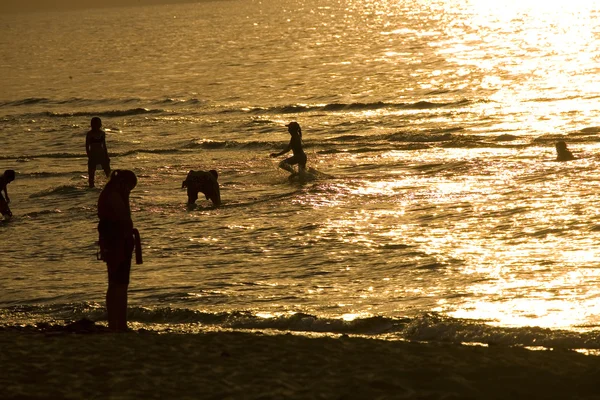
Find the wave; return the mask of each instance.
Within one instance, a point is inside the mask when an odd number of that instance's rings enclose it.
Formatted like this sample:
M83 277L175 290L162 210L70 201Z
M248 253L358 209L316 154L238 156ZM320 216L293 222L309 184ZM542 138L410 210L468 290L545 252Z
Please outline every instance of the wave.
M47 111L37 115L40 115L50 117L60 117L58 118L66 117L85 116L92 117L94 116L111 118L109 117L120 117L137 115L144 114L148 114L165 113L170 111L163 109L152 109L137 107L135 108L120 110L92 111L83 111L67 113L51 112Z
M173 111L164 109L154 109L139 107L134 108L119 109L103 110L90 110L70 112L61 112L49 111L31 112L3 117L3 122L21 122L22 119L29 120L37 120L45 118L52 118L50 119L81 117L91 118L96 116L104 118L125 117L139 115L164 114L166 113L173 114Z
M201 100L196 98L185 99L175 98L165 98L167 99L160 100L159 103L168 104L177 104L181 105L186 104L200 104L205 103Z
M32 118L46 117L58 118L84 116L117 117L145 114L170 113L176 112L162 107L167 106L174 109L205 105L205 101L197 98L174 98L168 97L157 99L125 98L91 99L81 98L52 99L48 98L27 98L10 101L0 101L0 108L15 108L37 106L45 107L46 111L22 114L23 117ZM467 106L473 102L469 100L464 99L453 102L441 102L419 101L412 103L380 102L373 102L310 104L296 104L268 107L250 107L246 106L230 108L219 108L221 113L229 113L282 114L313 112L317 111L326 112L361 111L384 109L395 110L421 110ZM74 109L79 111L68 112L64 110ZM105 109L111 105L114 109ZM50 111L56 108L60 111Z
M9 101L4 101L0 102L0 107L21 107L37 105L56 106L63 106L67 105L80 107L81 106L90 106L108 104L125 104L142 101L141 99L137 98L107 99L90 99L74 97L61 99L41 98L31 97L33 98L27 98Z
M17 108L26 107L25 112L21 111L5 118L18 120L23 119L90 117L97 116L104 118L126 117L140 115L152 115L167 114L171 116L178 113L196 113L206 107L205 101L195 98L172 98L168 97L159 99L124 98L120 99L96 99L74 98L65 99L29 98L12 101L0 102L0 108ZM453 102L441 102L419 101L412 103L381 102L355 103L298 104L278 106L255 107L241 106L227 106L223 105L210 108L210 113L246 113L259 114L262 119L264 114L293 114L311 112L326 112L330 113L377 110L381 109L394 110L425 110L467 106L473 102L469 100L460 100ZM261 119L255 119L249 125L263 124L268 123Z
M593 134L600 133L600 127L594 126L596 127L590 127L584 128L579 131L582 134Z
M402 132L393 134L389 137L389 141L408 142L446 142L451 140L455 137L449 132L445 132L423 133L419 132L409 133Z
M20 162L28 162L38 158L55 158L59 159L78 158L86 159L88 157L83 153L43 153L41 154L16 156L12 155L0 155L0 160L15 159ZM135 149L122 152L109 152L109 157L122 157L141 153L164 154L176 153L182 151L181 149L173 148L167 148L163 149ZM40 172L30 175L34 176L57 175L57 173L48 173ZM62 173L62 175L69 175L69 173Z
M392 340L406 340L430 342L484 344L490 346L515 346L569 349L600 349L600 331L595 327L588 327L585 332L551 329L532 326L528 327L502 327L494 326L484 321L453 318L435 313L428 313L410 317L395 317L374 316L354 319L349 321L342 318L320 317L304 313L297 313L272 317L262 317L247 311L209 312L185 308L131 306L128 312L130 322L144 325L151 329L160 330L162 325L168 324L171 330L231 329L236 330L269 330L287 332L360 335ZM101 321L106 319L104 307L97 303L70 303L72 304L24 305L0 308L0 319L5 326L27 323L35 325L39 321L62 319L67 322L73 320L86 319Z
M89 106L109 104L119 104L124 105L133 103L160 104L181 105L188 104L202 104L202 100L195 98L184 99L180 98L172 98L170 97L159 99L123 98L108 98L98 99L80 98L76 97L60 99L42 98L31 97L33 98L28 98L6 101L0 101L0 107L21 107L37 105L58 106Z
M19 173L20 178L39 178L60 177L67 177L78 176L82 174L82 171L69 171L65 172L41 172Z
M438 103L426 101L420 101L413 103L396 103L386 102L356 103L334 103L314 105L297 104L266 108L261 107L247 108L248 111L254 113L280 113L284 114L293 113L299 113L319 111L333 112L346 111L354 111L386 109L414 110L431 109L453 107L459 107L471 104L471 101L465 99L454 102L448 102Z
M14 114L5 117L6 121L25 119L56 118L89 117L97 116L107 118L159 114L173 114L177 108L195 106L202 102L198 99L178 99L174 98L152 99L127 98L115 99L96 99L74 98L60 99L38 98L26 98L17 100L0 102L0 108L13 109Z
M41 153L43 154L31 155L22 155L18 156L10 155L0 155L0 160L11 159L15 159L21 162L27 162L31 161L36 158L60 158L58 159L67 158L77 158L88 157L83 153Z
M21 216L21 218L35 218L46 215L59 214L63 212L57 209L51 209L53 210L48 209L50 210L45 210L33 212L30 212Z
M37 198L56 195L63 196L71 197L83 195L91 189L85 187L81 187L70 185L61 185L61 186L44 190L30 195L29 198Z
M50 102L52 100L45 98L24 98L26 99L22 99L13 101L6 101L0 102L0 107L8 107L6 106L14 107L31 105L38 104L46 104Z
M230 147L235 142L223 141L218 141L206 139L194 139L189 142L184 144L182 148L189 149L220 149Z
M181 151L180 149L172 148L167 148L163 149L136 149L127 151L120 153L109 153L109 157L121 157L143 153L154 154L166 154L177 153Z

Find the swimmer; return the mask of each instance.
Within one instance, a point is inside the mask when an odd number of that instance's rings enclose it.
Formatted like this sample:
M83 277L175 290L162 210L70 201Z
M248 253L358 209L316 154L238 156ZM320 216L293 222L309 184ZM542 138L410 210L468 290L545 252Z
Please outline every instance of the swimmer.
M575 158L571 152L571 151L567 149L567 144L563 141L558 141L555 145L557 153L557 156L556 161L567 161L575 159Z

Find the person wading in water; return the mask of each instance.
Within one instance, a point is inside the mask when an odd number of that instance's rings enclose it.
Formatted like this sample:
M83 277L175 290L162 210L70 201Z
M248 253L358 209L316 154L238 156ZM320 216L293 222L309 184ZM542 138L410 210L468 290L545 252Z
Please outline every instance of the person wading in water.
M300 125L294 121L287 125L291 138L289 143L280 153L271 153L270 157L278 157L292 150L293 156L285 159L279 163L279 167L293 174L297 173L292 166L298 163L298 173L305 172L306 170L307 157L302 147L302 133Z
M106 137L105 132L101 129L102 125L101 119L98 117L93 117L91 120L91 129L86 136L86 152L88 159L88 171L89 187L94 188L95 174L97 165L101 165L107 178L111 174L110 161L108 154L106 143Z

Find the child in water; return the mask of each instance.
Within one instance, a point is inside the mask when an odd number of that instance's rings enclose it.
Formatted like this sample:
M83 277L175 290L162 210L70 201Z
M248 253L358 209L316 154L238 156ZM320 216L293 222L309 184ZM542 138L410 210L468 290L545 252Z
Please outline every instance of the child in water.
M286 159L280 162L279 167L293 174L296 173L292 165L298 164L298 172L302 172L306 171L307 157L302 147L302 134L300 125L296 121L288 123L287 127L291 137L289 144L279 153L271 153L270 157L277 157L286 153L292 150L293 156Z
M101 129L102 125L101 119L98 117L93 117L91 120L91 129L86 136L86 151L88 158L88 165L89 187L94 188L95 174L97 165L100 164L105 172L106 177L109 177L111 171L110 166L110 159L109 159L106 145L105 132Z
M15 179L15 170L6 170L0 178L0 213L6 218L12 217L12 213L8 205L10 203L10 199L8 195L7 189L7 185ZM5 198L1 195L3 190Z
M108 317L108 325L110 330L116 332L127 331L127 294L130 275L132 254L135 246L136 250L136 264L142 264L139 234L133 226L129 201L130 193L137 184L137 176L130 170L114 170L99 197L98 203L100 258L107 263L108 277L108 287L106 295L106 305Z
M567 161L575 159L575 158L571 152L567 148L567 144L563 141L557 141L555 145L557 153L557 161Z

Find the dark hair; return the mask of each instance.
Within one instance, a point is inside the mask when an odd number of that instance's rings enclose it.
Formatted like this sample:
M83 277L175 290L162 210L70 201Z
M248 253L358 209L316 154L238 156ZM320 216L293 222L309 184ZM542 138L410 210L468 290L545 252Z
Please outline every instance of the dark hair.
M9 169L4 171L4 175L7 179L9 182L14 181L15 177L15 171Z
M110 178L105 187L105 189L114 190L122 197L126 207L129 216L130 212L129 198L130 192L137 184L137 177L132 171L128 170L122 170L118 169L111 172ZM123 191L118 188L117 184L124 184L128 190Z
M137 185L137 179L136 174L129 170L125 170L117 169L113 170L110 176L110 182L120 183L124 183L132 189Z
M294 121L293 121L288 124L287 125L288 128L296 128L300 137L301 139L302 137L302 133L301 128L298 122Z
M555 146L557 150L563 150L567 148L566 143L563 141L560 141L556 142Z
M91 120L91 127L94 128L95 126L100 127L102 126L102 122L100 118L98 117L93 117Z

